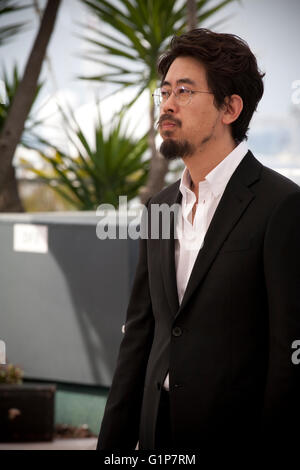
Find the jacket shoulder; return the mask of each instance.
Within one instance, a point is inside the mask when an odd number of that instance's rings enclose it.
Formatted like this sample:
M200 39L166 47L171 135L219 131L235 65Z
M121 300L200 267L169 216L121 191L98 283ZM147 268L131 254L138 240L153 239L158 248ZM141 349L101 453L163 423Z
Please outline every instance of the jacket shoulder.
M291 193L300 192L300 187L294 182L288 178L284 176L278 172L266 166L262 166L261 178L264 185L269 187L273 194L289 195Z

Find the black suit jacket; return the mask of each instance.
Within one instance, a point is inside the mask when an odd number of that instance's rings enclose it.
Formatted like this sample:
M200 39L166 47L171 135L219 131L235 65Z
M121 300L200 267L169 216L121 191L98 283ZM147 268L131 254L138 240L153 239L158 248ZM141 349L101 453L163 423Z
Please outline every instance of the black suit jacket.
M249 151L231 177L209 227L193 268L182 302L179 306L177 293L174 254L174 239L145 239L140 241L140 255L127 314L125 334L121 344L116 370L107 403L98 442L98 449L134 449L138 440L142 449L153 449L157 414L162 384L169 369L172 430L175 448L200 449L210 444L246 442L252 445L259 441L289 439L295 435L300 418L299 408L300 396L299 378L300 366L292 363L292 343L300 337L300 187L259 163ZM180 202L179 180L149 200L148 210L155 204Z

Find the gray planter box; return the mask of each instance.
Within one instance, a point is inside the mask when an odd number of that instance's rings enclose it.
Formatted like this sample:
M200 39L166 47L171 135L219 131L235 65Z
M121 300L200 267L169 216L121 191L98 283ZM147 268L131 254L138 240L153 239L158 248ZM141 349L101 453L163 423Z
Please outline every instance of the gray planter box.
M122 336L121 329L124 322L132 282L136 266L138 250L138 240L125 239L99 240L96 235L96 226L100 219L93 213L46 213L44 214L4 214L0 216L0 274L1 322L0 337L6 344L7 361L18 365L25 370L25 378L93 385L110 386L119 346ZM47 228L47 252L16 251L16 226L21 224ZM24 241L26 249L27 235L25 229Z

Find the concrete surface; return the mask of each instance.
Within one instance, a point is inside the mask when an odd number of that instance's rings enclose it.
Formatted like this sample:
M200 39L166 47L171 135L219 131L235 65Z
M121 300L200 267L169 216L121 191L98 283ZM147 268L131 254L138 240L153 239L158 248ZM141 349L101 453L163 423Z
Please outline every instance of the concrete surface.
M0 451L3 450L95 450L97 443L97 438L85 438L83 439L57 439L50 442L40 442L18 443L0 443Z

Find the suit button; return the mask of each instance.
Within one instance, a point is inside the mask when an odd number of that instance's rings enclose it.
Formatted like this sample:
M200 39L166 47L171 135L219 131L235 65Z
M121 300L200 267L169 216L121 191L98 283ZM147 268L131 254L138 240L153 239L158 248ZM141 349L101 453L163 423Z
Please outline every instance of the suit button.
M180 327L174 327L172 331L173 336L178 337L182 335L182 331Z

